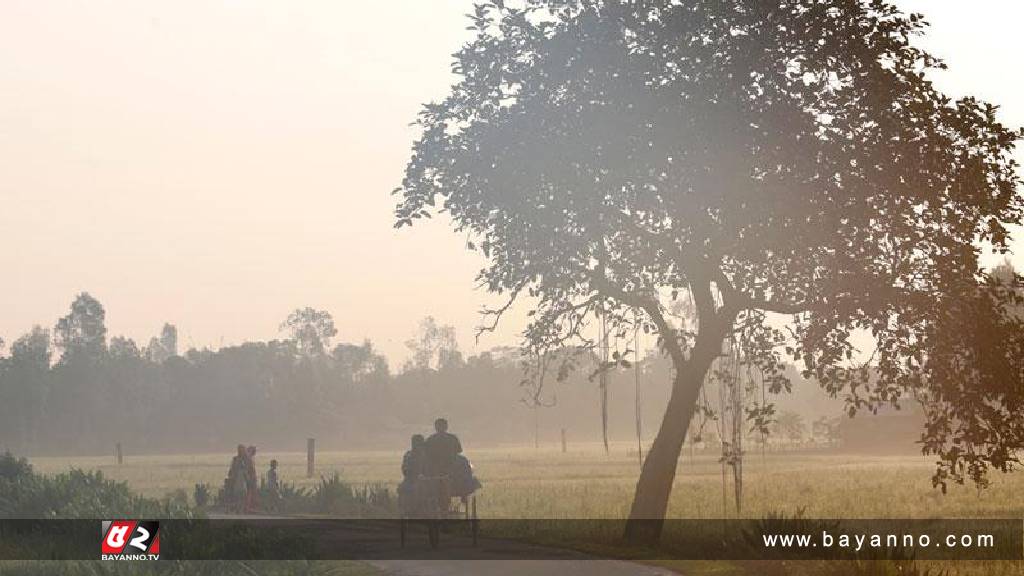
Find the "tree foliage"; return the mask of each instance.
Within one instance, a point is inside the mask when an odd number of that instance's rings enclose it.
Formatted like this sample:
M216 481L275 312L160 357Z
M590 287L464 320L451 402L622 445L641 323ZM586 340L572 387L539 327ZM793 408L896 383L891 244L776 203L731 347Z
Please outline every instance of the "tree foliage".
M143 350L130 337L114 336L107 343L103 305L86 294L76 297L69 314L56 322L52 348L50 332L38 326L12 342L9 358L0 358L0 446L37 454L41 452L106 454L117 441L123 443L129 451L232 447L239 442L268 441L298 444L311 434L352 436L348 426L366 422L356 412L368 396L385 405L375 394L391 380L387 362L368 341L360 345L340 343L329 353L310 355L316 343L325 344L334 333L326 311L306 318L323 319L312 339L302 323L298 325L299 341L251 342L218 350L188 350L182 358L177 352L177 329L168 322ZM53 362L54 347L63 352L57 362Z
M280 330L287 330L303 354L310 356L323 354L329 349L331 340L337 333L333 318L329 312L321 310L316 310L311 307L295 309L280 326Z
M215 350L194 348L159 362L144 352L128 337L112 336L105 354L95 362L55 363L49 330L38 326L11 342L10 356L0 359L0 448L34 456L80 454L111 455L114 444L120 441L127 456L160 452L224 452L227 458L239 442L258 445L261 450L301 450L311 434L324 449L389 449L406 445L410 434L429 432L436 417L445 415L467 446L530 440L538 433L541 442L555 442L565 427L573 443L600 440L601 429L596 420L595 385L588 377L594 368L593 362L548 390L544 403L557 397L555 408L533 415L532 390L522 390L521 354L514 348L499 348L463 358L449 353L447 363L422 370L410 365L409 370L392 374L386 360L371 342L337 343L328 355L304 356L294 341L248 342ZM633 370L612 370L607 374L610 403L610 434L614 439L633 435ZM643 421L650 422L661 416L669 388L670 362L653 352L643 359L644 390ZM836 413L839 405L818 395L814 413ZM813 402L802 396L798 406L811 406ZM801 378L794 368L786 367L794 379ZM448 325L435 319L435 328Z
M904 15L883 0L830 2L529 0L480 3L470 18L475 37L453 57L458 80L444 100L424 106L417 122L422 130L397 193L396 227L443 212L488 260L478 279L489 291L509 297L508 304L490 313L494 322L523 293L535 304L523 342L536 354L569 344L593 345L587 322L599 312L623 333L636 323L657 335L676 368L679 402L671 403L652 455L665 465L641 476L641 486L655 474L665 496L697 392L723 338L736 331L776 390L789 386L779 367L785 353L831 393L846 396L851 413L912 397L928 407L923 449L941 456L935 482L984 480L987 468L1008 470L1024 442L1021 320L1001 313L1014 297L978 264L982 245L1006 253L1010 226L1021 222L1022 201L1012 149L1021 134L996 120L996 107L971 97L954 100L934 88L928 74L945 65L912 43L926 26L920 14ZM692 300L698 319L694 331L673 324L667 312L676 297ZM856 350L850 336L868 334L875 350Z
M84 292L75 297L68 315L59 319L54 329L55 344L61 351L60 363L67 363L77 359L94 360L101 356L106 348L105 310L98 300Z
M155 336L150 340L149 344L146 348L146 355L152 362L162 363L166 361L170 358L178 355L178 336L177 329L173 324L165 323L159 336Z
M454 326L439 324L433 316L427 316L420 321L415 338L406 341L406 346L412 354L405 367L410 370L418 370L441 369L449 365L457 364L462 362L462 356L459 350Z

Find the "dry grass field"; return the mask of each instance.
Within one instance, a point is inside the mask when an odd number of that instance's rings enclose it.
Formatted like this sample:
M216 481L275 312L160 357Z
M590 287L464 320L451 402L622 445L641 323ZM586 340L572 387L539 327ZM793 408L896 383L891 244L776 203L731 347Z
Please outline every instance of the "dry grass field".
M832 518L946 518L959 517L1024 518L1024 473L993 476L990 488L981 491L971 486L952 486L946 495L931 486L932 460L921 457L884 457L812 452L752 452L746 459L744 517L758 518L774 512L792 516L802 510L805 517ZM466 449L485 488L478 495L480 516L491 518L620 518L626 515L639 469L633 445L613 445L609 456L597 444L572 446L564 455L557 447L510 446ZM35 458L30 460L39 473L57 473L73 467L101 471L108 477L122 481L146 496L162 497L180 489L190 496L196 482L220 486L232 455L227 449L223 454L196 454L141 456L128 455L119 467L112 457ZM353 485L384 484L393 489L400 479L401 451L387 452L318 452L315 478L305 478L305 452L258 453L258 465L262 474L271 458L279 459L283 480L306 486L336 472ZM716 454L684 453L669 508L671 518L719 518L723 516L722 470ZM691 575L819 574L822 563L667 562L666 566ZM928 563L932 573L953 576L1007 575L1024 573L1020 562L959 562L955 563ZM736 517L729 476L726 516Z
M921 457L887 457L791 452L760 454L753 451L746 459L744 517L762 517L771 512L793 514L802 509L806 517L831 518L861 518L1024 517L1024 473L994 476L990 488L981 491L971 486L951 486L946 496L931 486L932 460ZM479 493L480 516L495 518L614 518L626 515L638 472L636 454L626 445L613 445L609 456L598 445L574 446L565 455L556 448L511 446L466 449L485 488ZM110 478L123 481L146 496L161 497L180 489L190 495L196 482L218 487L224 479L232 453L144 456L126 455L123 466L116 465L111 457L35 458L30 460L39 473L56 473L73 467L101 471ZM282 480L306 486L336 471L349 483L396 485L400 478L401 452L318 452L315 479L306 479L304 452L259 453L257 463L262 474L271 458L280 460ZM670 505L671 518L718 518L723 516L722 471L715 454L684 454ZM736 517L729 476L727 516Z

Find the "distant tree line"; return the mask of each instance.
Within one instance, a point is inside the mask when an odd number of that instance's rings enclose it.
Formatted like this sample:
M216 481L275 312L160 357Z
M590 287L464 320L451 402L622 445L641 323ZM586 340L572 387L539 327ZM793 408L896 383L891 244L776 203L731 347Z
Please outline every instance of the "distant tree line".
M284 431L295 431L297 435L317 435L336 428L340 413L335 409L358 389L372 390L389 377L387 364L370 343L329 345L336 332L329 314L307 308L294 311L282 326L290 335L285 339L226 347L216 351L192 349L180 354L176 327L168 323L144 347L123 336L107 337L103 304L85 292L75 299L67 315L58 320L51 331L38 325L12 342L8 355L0 359L0 444L20 452L105 452L118 442L137 450L207 450L220 448L228 438L237 441L269 440Z
M469 444L532 441L536 431L518 348L499 348L465 358L459 349L454 328L429 316L421 321L414 336L408 340L409 359L396 374L371 343L334 343L338 331L329 312L299 307L281 323L282 338L266 342L250 342L218 349L180 349L177 327L168 323L144 347L124 336L108 337L104 305L87 293L81 293L50 329L38 325L0 349L0 447L21 454L108 454L119 441L128 453L230 451L239 441L270 449L301 449L306 437L315 437L324 449L403 447L412 433L427 431L436 416L447 416ZM568 428L571 441L596 440L598 432L596 382L582 376L558 383L540 418L543 432L554 442L561 428ZM626 441L632 426L632 381L623 373L615 393L620 394L621 414L613 414L619 437ZM659 386L645 392L658 400L667 392ZM669 368L653 359L649 371ZM648 417L657 418L657 402L653 402Z
M518 348L504 347L465 357L459 349L454 328L432 317L423 318L407 343L409 358L396 373L369 340L358 344L333 342L338 330L329 312L308 308L297 308L281 323L282 339L209 349L181 350L176 327L168 322L144 347L124 336L108 337L103 305L85 292L75 298L67 313L49 329L38 325L0 348L0 449L22 454L110 454L119 441L128 455L157 452L230 452L238 442L258 444L261 448L301 450L307 437L315 437L323 449L402 448L412 433L428 431L434 418L445 415L468 446L504 443L532 444L538 434L542 443L558 444L563 427L571 443L599 441L601 434L598 383L591 368L580 369L562 379L551 378L542 391L534 389ZM792 393L774 398L779 408L770 434L778 441L795 434L788 420L808 422L840 415L844 400L828 398L817 386L795 386ZM671 363L659 353L650 350L640 364L641 414L648 432L660 418L669 392ZM609 376L610 431L612 440L635 442L635 371L615 369ZM691 432L717 443L709 424ZM1014 278L1012 266L1004 263L997 273ZM793 381L801 379L797 369L787 365L786 372Z

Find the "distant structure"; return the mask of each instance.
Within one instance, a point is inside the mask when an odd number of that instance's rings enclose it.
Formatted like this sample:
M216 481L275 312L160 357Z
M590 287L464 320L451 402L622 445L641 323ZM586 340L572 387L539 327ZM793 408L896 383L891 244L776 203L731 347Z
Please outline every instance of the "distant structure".
M924 429L925 417L921 408L917 404L904 403L899 410L889 406L882 406L875 415L868 412L860 412L853 418L843 418L839 426L839 446L841 451L863 454L890 455L903 454L920 454L921 448L917 442Z

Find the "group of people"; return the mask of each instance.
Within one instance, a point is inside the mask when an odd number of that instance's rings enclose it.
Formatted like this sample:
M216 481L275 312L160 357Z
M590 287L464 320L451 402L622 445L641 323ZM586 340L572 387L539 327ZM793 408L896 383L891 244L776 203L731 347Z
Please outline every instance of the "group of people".
M411 447L404 455L402 465L403 480L399 486L398 493L400 502L405 501L412 497L416 481L422 477L442 477L446 479L450 495L462 498L466 498L482 486L473 473L472 466L468 459L462 453L462 447L458 437L448 431L448 421L440 417L434 423L435 433L426 438L420 434L413 435L411 439Z
M410 448L404 455L402 465L403 480L397 489L400 503L412 497L416 481L423 477L443 478L449 495L465 499L482 486L474 475L471 463L462 453L462 447L458 437L448 431L448 421L439 417L434 423L435 433L426 438L420 434L413 435ZM260 484L256 469L256 447L239 444L232 460L224 486L225 500L229 509L236 513L254 513L259 505ZM271 460L264 486L265 496L270 500L264 504L272 509L280 496L280 487L277 460Z
M256 447L239 444L237 448L237 454L233 457L225 483L225 493L228 507L237 513L251 513L255 511L259 503L259 478L256 472ZM267 473L265 486L271 500L276 500L279 494L279 482L277 470L278 464L277 460L271 460L269 469Z

